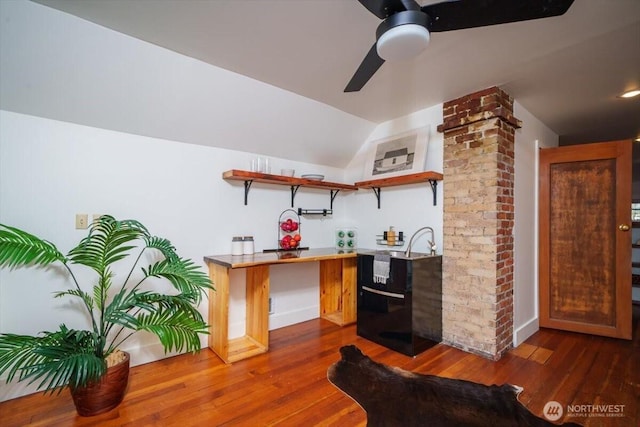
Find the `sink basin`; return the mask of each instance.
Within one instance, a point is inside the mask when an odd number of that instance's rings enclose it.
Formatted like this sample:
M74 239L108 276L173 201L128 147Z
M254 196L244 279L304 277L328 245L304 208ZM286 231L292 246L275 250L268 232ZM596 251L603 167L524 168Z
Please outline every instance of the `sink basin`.
M405 251L389 250L379 250L374 252L377 254L389 255L393 258L412 260L425 258L433 256L427 253L412 252L410 256L405 256Z

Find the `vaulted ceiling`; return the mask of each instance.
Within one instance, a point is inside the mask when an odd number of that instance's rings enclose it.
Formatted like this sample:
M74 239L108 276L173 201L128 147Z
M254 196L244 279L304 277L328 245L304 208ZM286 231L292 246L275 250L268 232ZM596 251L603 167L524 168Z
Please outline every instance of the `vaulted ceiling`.
M493 85L500 86L569 143L640 137L640 99L623 100L616 97L625 90L640 88L640 2L636 0L576 0L565 16L433 34L430 44L418 58L400 63L386 63L360 92L344 94L343 89L375 39L375 30L380 20L355 0L184 0L180 1L76 0L37 0L42 3L118 31L316 100L374 122L382 122ZM439 2L421 0L421 4Z

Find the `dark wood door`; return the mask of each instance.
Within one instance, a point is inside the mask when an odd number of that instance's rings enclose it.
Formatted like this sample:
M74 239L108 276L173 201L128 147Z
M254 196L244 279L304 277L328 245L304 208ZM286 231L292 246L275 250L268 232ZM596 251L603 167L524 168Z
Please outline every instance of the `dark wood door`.
M631 282L631 171L632 141L615 141L544 149L540 151L539 254L540 326L612 337L631 339L632 311Z

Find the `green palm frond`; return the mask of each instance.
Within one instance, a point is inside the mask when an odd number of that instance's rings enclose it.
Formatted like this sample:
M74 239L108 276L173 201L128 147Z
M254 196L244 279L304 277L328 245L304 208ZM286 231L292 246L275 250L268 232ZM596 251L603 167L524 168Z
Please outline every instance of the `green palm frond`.
M105 324L116 325L120 325L126 328L134 330L137 325L136 318L130 313L133 309L138 308L148 310L153 310L154 306L142 307L136 300L136 291L127 292L126 288L124 288L114 296L109 304L105 308L103 317ZM108 334L109 330L106 331Z
M88 236L81 240L79 244L69 252L68 256L73 263L85 265L93 269L101 276L105 276L108 266L126 257L131 249L135 248L136 244L130 244L148 234L146 228L136 221L132 220L118 221L108 215L103 215L96 221L92 225Z
M114 325L118 325L131 330L139 330L141 324L144 324L149 315L155 313L163 312L165 317L170 317L171 313L184 313L186 317L192 319L196 324L201 325L205 323L201 314L193 304L198 299L197 295L190 294L168 295L151 292L138 292L134 291L126 295L122 294L116 295L109 306L106 308L104 316L105 322ZM208 330L203 333L208 333Z
M120 293L116 295L106 309L104 314L106 322L118 323L118 317L130 312L135 309L136 311L153 312L159 309L177 311L183 311L187 313L192 317L196 319L202 320L201 314L194 305L198 299L198 295L190 293L175 295L169 295L152 292L142 292L134 291L128 294Z
M175 312L171 310L159 310L152 313L139 315L137 318L137 330L146 331L150 332L157 336L162 344L165 352L169 352L173 350L180 352L184 350L194 352L200 350L200 345L199 334L208 334L208 326L202 321L193 318L187 313L179 311Z
M66 258L52 243L41 239L31 234L16 228L0 224L0 267L14 267L32 265L37 265L46 266L56 261L65 262Z
M60 392L64 386L78 387L86 386L89 382L99 380L102 375L106 372L106 362L104 358L99 357L92 353L78 353L70 351L55 359L50 359L45 363L31 367L27 370L30 383L35 383L39 378L41 380L37 387L52 392L57 388Z
M105 271L105 276L98 279L98 283L93 287L94 299L95 299L97 308L101 310L105 307L108 296L108 292L110 288L112 283L111 279L112 275L108 267Z
M136 306L150 312L156 309L178 312L184 312L188 314L195 320L203 321L201 314L194 305L199 299L199 294L193 293L186 293L175 295L169 295L150 292L142 292L135 295Z
M162 253L165 258L173 262L179 260L179 256L177 255L176 250L172 243L167 239L155 236L146 236L145 241L146 247L152 249L156 249Z
M106 364L103 359L95 354L96 337L92 332L71 330L61 325L60 330L53 332L44 332L39 336L30 336L11 334L0 334L0 372L8 372L7 381L11 381L17 373L19 377L19 381L28 380L30 384L40 380L38 387L51 391L69 385L85 385L88 381L100 378L106 370Z
M16 374L20 373L24 367L30 366L39 363L42 359L38 354L33 352L34 348L37 348L41 343L45 343L52 338L47 335L41 337L13 334L2 334L0 337L0 372L7 372L7 382L12 381Z
M195 294L199 297L196 303L199 303L202 292L207 289L214 289L207 274L201 271L191 260L179 258L173 262L167 259L158 262L152 265L147 270L143 269L145 276L161 277L167 279L180 293Z
M82 299L86 306L92 311L94 307L94 301L92 297L87 293L79 289L69 289L71 290L62 291L54 293L54 298L59 298L65 296L73 296L78 297Z

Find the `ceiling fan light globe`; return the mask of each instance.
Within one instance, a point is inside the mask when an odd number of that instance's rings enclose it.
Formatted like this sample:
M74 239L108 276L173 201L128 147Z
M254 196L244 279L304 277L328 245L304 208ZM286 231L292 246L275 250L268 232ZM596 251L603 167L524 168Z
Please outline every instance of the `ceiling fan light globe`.
M376 47L378 55L383 59L387 61L396 61L409 59L415 57L425 49L429 43L430 37L429 31L425 27L415 24L407 24L394 27L382 34L377 41Z

